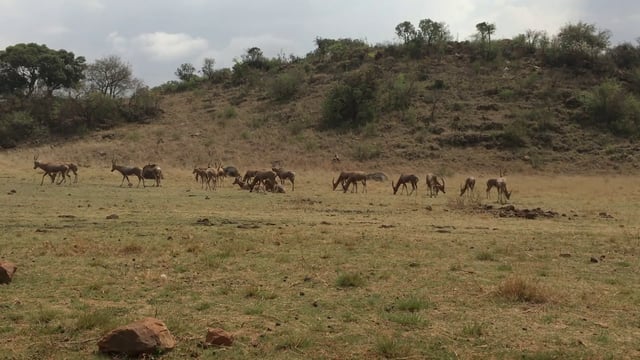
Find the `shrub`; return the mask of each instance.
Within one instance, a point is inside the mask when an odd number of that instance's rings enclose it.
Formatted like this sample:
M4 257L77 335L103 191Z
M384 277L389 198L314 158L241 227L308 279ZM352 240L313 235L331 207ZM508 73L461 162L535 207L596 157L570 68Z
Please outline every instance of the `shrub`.
M495 294L499 297L508 301L517 302L540 303L548 302L550 298L548 291L536 283L519 277L509 277L497 288Z
M18 141L19 142L29 138L39 128L39 124L28 113L21 111L9 113L0 118L0 146L5 147L14 147Z
M618 82L614 81L606 81L583 95L582 102L584 105L584 121L588 124L598 127L607 129L617 135L630 137L640 135L640 102L632 95L626 92Z
M339 287L358 287L364 285L364 279L357 273L341 273L338 277L335 284Z
M323 104L323 113L322 122L325 127L330 129L341 128L355 128L363 125L375 119L376 111L376 98L375 94L377 89L376 80L378 70L375 68L368 68L356 72L348 77L330 90Z
M529 137L529 132L526 123L522 120L516 120L506 126L502 133L499 134L497 139L500 145L501 146L507 148L516 148L523 147L527 145L527 141Z
M293 99L298 93L304 81L304 75L299 71L289 71L291 72L284 73L277 76L268 83L268 93L271 98L277 101L285 101Z
M388 110L395 111L406 111L410 107L413 93L413 83L408 80L405 74L400 74L392 83L388 85L388 90L386 98L386 106Z

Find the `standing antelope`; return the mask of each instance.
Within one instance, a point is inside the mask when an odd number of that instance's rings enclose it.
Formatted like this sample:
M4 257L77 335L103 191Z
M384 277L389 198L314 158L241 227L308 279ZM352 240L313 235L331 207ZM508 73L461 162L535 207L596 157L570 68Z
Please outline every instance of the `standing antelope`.
M503 201L505 196L508 201L510 198L511 192L508 191L507 188L506 178L503 176L504 172L500 169L500 177L496 179L497 178L487 179L487 186L486 195L488 199L490 191L493 187L496 187L498 194L498 200L502 205L507 201Z
M141 180L144 186L145 186L144 182L144 178L142 173L142 169L138 167L129 167L125 166L117 165L115 159L112 159L112 167L111 172L116 170L123 175L122 181L120 186L123 185L125 178L128 182L129 186L133 185L128 178L129 175L134 175L138 178L138 182L137 187L139 187Z
M439 191L441 191L444 195L445 191L445 181L443 177L439 177L442 181L442 183L440 183L437 176L431 173L429 173L426 177L426 183L430 193L430 197L437 197Z
M151 179L155 181L155 186L158 187L160 186L160 180L163 179L163 175L161 169L158 165L154 164L148 164L143 167L142 172L143 179Z
M76 164L72 163L66 163L64 164L68 166L67 177L68 175L70 181L71 177L69 173L69 172L73 172L74 176L74 180L73 183L77 183L78 179L78 173L77 175L78 170L78 166ZM56 172L54 173L50 173L49 176L51 177L52 183L56 180L55 179L59 174L62 175L62 173L60 172Z
M34 169L41 168L44 172L41 182L42 187L44 179L48 174L52 179L52 184L58 172L62 174L62 180L57 184L59 185L64 182L66 182L66 177L69 170L69 166L65 164L42 163L37 160L40 155L34 155Z
M206 182L208 185L208 177L207 173L206 168L200 168L196 167L195 169L194 167L193 173L195 176L195 181L201 183L201 188L204 188Z
M401 184L403 188L400 192L406 191L408 196L415 191L417 196L417 190L419 179L416 175L410 174L412 175L400 175L400 176L395 186L392 180L392 187L394 196L397 192L398 188L399 188ZM407 187L407 183L410 183L413 188L410 194Z
M295 172L286 170L280 167L273 167L272 169L280 179L281 180L281 184L284 185L285 181L285 180L289 180L291 182L292 186L292 191L294 191L295 176Z
M467 195L470 195L474 190L476 180L474 177L467 177L464 184L461 188L460 196L464 195L466 191Z
M257 170L247 170L243 178L242 179L243 182L247 182L247 183L252 180L259 171Z
M261 183L265 184L266 186L266 181L268 180L274 183L275 183L276 173L272 171L268 170L269 171L258 171L255 175L251 184L250 191L251 192L253 192L253 190L256 184Z

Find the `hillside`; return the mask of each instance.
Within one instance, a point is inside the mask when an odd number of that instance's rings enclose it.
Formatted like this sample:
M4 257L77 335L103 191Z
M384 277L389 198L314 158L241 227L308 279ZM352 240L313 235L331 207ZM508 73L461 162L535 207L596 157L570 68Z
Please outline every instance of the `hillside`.
M580 110L579 95L605 80L590 72L572 69L544 67L533 58L523 57L515 60L473 61L463 49L450 49L443 57L424 57L416 61L383 50L344 60L310 58L290 62L268 72L254 74L241 84L202 82L190 90L181 92L164 92L160 99L161 116L145 125L130 124L59 142L51 149L24 147L5 151L24 157L34 152L52 153L46 157L73 159L87 166L96 163L108 165L113 157L124 163L158 162L171 167L186 169L216 161L244 167L267 167L278 159L290 168L364 168L391 172L438 172L444 174L455 172L493 173L502 167L514 172L585 173L596 172L637 172L640 145L595 129L579 125L575 118ZM321 125L323 105L329 91L346 78L366 71L375 72L377 108L375 121L355 129L324 129ZM291 99L276 102L270 94L279 75L296 73L299 88ZM387 106L401 76L405 78L411 94L409 107L401 112ZM334 154L339 154L343 163L336 165L331 163ZM441 90L433 90L435 82L444 85ZM432 119L434 99L437 99Z

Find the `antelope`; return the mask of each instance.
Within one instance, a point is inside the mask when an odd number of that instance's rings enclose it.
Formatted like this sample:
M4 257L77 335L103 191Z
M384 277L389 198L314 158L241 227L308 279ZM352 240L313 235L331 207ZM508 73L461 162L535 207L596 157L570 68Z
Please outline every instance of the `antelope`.
M497 178L487 179L487 187L486 194L488 199L490 191L493 187L496 187L498 194L498 200L501 204L505 204L504 196L509 201L511 193L507 188L506 178L503 177L503 173L501 169L500 173L500 177L496 179Z
M78 170L78 166L76 164L72 163L68 163L64 164L67 165L69 169L70 170L66 173L70 180L70 176L69 171L73 172L74 176L74 180L73 183L77 183L78 179L78 175L77 174ZM53 183L58 174L61 174L61 172L58 172L54 173L50 173L49 175L51 178Z
M37 160L40 155L34 155L34 169L40 168L45 172L41 180L41 185L42 187L45 176L49 175L52 179L52 184L58 172L62 174L62 180L58 184L59 186L62 182L66 182L66 177L69 170L69 166L65 164L42 163Z
M437 176L431 173L429 173L426 177L426 183L430 193L430 197L437 197L439 191L441 191L444 195L445 191L445 181L443 177L441 177L442 183L440 183ZM434 194L435 191L435 196Z
M344 186L345 183L348 178L353 174L360 173L364 174L363 172L359 171L344 171L339 174L338 180L336 182L335 177L332 181L333 189L335 191L338 185L338 184L342 184Z
M401 184L403 188L400 192L406 191L408 196L415 191L417 196L417 190L419 179L417 176L412 174L408 175L402 174L399 178L395 186L392 180L392 184L393 194L395 195ZM413 188L410 194L407 187L407 183L410 183Z
M133 185L128 178L129 175L134 175L138 178L138 182L137 187L139 187L141 180L145 187L144 179L141 168L137 167L129 167L118 165L116 164L116 160L112 158L112 167L111 172L116 170L120 172L123 176L122 181L120 186L123 185L125 178L128 182L129 186Z
M158 165L154 164L148 164L143 167L142 171L143 179L150 179L155 180L155 186L158 187L160 186L160 180L163 179L163 175L161 169Z
M216 168L213 168L209 166L205 171L206 175L206 189L209 190L214 190L217 188L218 176L218 172Z
M261 182L266 185L266 181L267 179L275 183L276 173L272 171L268 170L266 171L258 171L255 175L251 184L250 191L252 193L255 186L255 185Z
M469 196L474 190L476 179L473 177L467 177L464 184L461 188L460 196L465 195L465 191Z
M295 176L295 172L286 170L280 167L273 167L272 169L280 179L281 180L281 184L284 185L285 181L285 180L289 180L291 182L292 186L292 191L294 191Z
M242 181L247 182L251 181L259 171L257 170L247 170L243 178L242 177Z
M344 193L346 193L350 185L353 183L356 194L358 191L358 182L361 182L363 186L363 193L367 192L366 185L367 179L367 175L363 172L354 172L349 175L346 180L343 184L343 189ZM353 193L353 188L352 191Z
M238 186L239 184L240 189L245 190L250 190L250 184L245 183L241 178L240 176L237 176L232 184L233 185L237 184Z
M221 163L217 163L216 161L215 165L216 177L220 184L222 186L224 178L226 177L226 173Z
M201 185L201 188L204 188L205 184L205 182L208 183L208 177L207 173L206 168L194 168L193 173L194 175L195 173L195 178L196 182L200 181Z

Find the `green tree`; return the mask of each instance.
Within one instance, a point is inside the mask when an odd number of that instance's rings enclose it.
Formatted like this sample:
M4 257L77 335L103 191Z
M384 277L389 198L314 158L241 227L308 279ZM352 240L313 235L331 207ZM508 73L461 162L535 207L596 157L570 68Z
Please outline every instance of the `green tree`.
M215 72L214 67L215 63L215 59L211 58L205 58L203 61L203 66L202 64L201 70L202 76L209 80L212 80L215 76Z
M484 22L482 22L475 25L478 32L479 38L480 41L484 43L485 42L490 42L491 40L491 35L495 32L496 28L495 24Z
M407 44L416 38L418 34L413 24L408 21L404 21L396 26L395 30L396 34L399 38L403 40L404 44Z
M556 45L560 54L560 59L563 64L572 65L584 65L595 60L598 56L606 50L610 42L611 33L607 30L598 30L594 24L588 24L581 21L576 24L569 24L563 27L558 34L556 40Z
M420 35L428 47L444 43L451 40L452 38L447 25L442 22L436 22L430 19L424 19L419 22Z
M175 74L181 81L188 82L197 78L196 71L195 67L190 63L184 63L179 66L175 72Z
M86 73L86 78L90 89L114 98L123 96L127 90L131 90L135 88L135 83L132 77L132 72L130 64L124 63L116 54L97 60L93 63L88 65Z
M0 79L6 82L3 86L3 90L30 97L39 89L51 97L53 91L63 88L73 88L83 79L86 66L84 57L77 57L71 52L64 50L53 50L44 45L30 44L18 44L7 47L4 51L0 51Z

